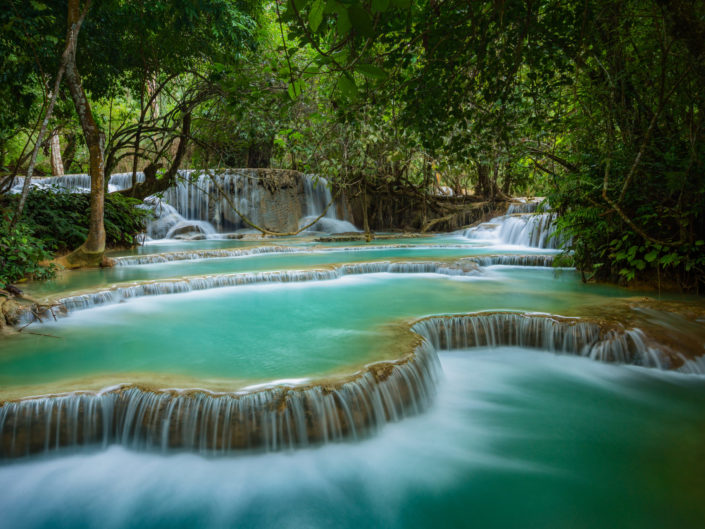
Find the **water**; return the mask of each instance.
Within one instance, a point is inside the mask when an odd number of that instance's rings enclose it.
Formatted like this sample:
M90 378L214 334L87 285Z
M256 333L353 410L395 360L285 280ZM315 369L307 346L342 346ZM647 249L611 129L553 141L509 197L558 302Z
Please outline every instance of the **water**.
M148 226L147 234L153 238L173 238L176 230L184 230L190 220L211 224L213 233L229 232L252 229L240 214L256 225L278 232L288 232L307 225L321 215L326 214L308 230L332 233L359 231L354 225L337 215L337 207L326 180L312 175L293 175L283 177L275 193L255 170L231 170L216 174L185 170L180 172L181 179L163 194L163 202L173 207L174 211L168 211L166 218L158 218L155 226ZM210 235L199 223L200 228L191 231ZM171 229L164 232L163 227L171 222ZM173 213L180 215L181 219L174 217Z
M646 293L581 283L575 270L553 269L552 224L528 204L465 235L380 241L371 247L358 242L319 243L311 237L281 239L273 250L251 241L167 241L118 255L120 267L63 274L54 282L27 286L31 294L63 298L76 312L26 329L36 333L4 338L0 352L0 399L22 399L0 407L0 528L359 527L635 527L701 527L704 516L705 356L683 364L681 353L702 349L705 322L642 304ZM691 298L671 296L672 301L701 306Z
M301 247L288 247L273 249L271 253L262 253L261 247L249 246L234 248L234 252L242 253L229 258L198 258L204 255L194 254L196 258L170 262L169 257L151 257L145 261L163 261L139 266L121 266L83 271L79 273L61 273L54 280L27 285L27 291L38 297L54 294L135 281L170 279L186 276L201 276L211 274L228 274L238 272L261 272L275 270L300 270L310 268L340 265L344 263L355 263L392 260L438 260L468 257L479 257L488 254L487 249L475 249L470 246L457 246L448 248L440 246L388 247L381 245L370 247L359 246L353 251L346 251L338 247L311 248Z
M6 485L0 499L0 526L19 529L108 528L269 528L378 527L401 528L456 527L534 527L562 529L566 527L700 528L705 511L702 499L705 472L702 434L705 423L702 406L705 388L702 380L650 370L606 365L582 359L513 348L444 352L440 358L445 377L431 411L385 427L378 435L361 442L327 445L317 449L230 458L209 458L179 453L167 457L113 447L106 450L18 462L0 467L0 483Z
M495 309L530 310L570 313L583 304L606 299L598 294L617 296L624 293L617 289L593 290L581 284L572 272L556 277L550 269L508 269L487 274L459 278L422 274L377 274L306 283L269 284L223 288L191 293L139 298L120 303L73 313L67 318L41 326L37 330L60 338L29 335L6 339L0 362L0 386L46 383L80 376L113 374L112 383L126 381L120 373L165 373L203 377L230 377L254 381L329 373L354 365L398 354L398 349L389 345L396 337L392 324L431 314Z
M90 192L91 182L89 174L72 174L55 177L33 177L30 185L35 188L42 189L49 189L74 193L86 193ZM108 186L108 191L113 192L131 187L132 173L116 173L111 175ZM24 183L24 177L16 177L10 192L15 193L20 193ZM138 171L137 176L137 182L144 182L144 173Z
M509 211L521 211L521 214L509 214L505 216L492 219L488 222L464 231L464 236L468 238L500 245L520 246L549 249L559 249L568 241L557 231L553 213L524 213L524 211L530 211L535 208L533 204L511 205Z
M150 239L171 239L178 235L185 236L201 235L211 237L218 233L252 229L230 205L231 201L244 216L257 225L282 232L307 225L325 212L324 216L306 231L329 233L356 232L361 231L346 219L348 215L344 202L339 207L333 199L328 182L313 175L291 176L292 182L284 182L282 188L275 193L268 192L259 175L252 170L231 170L212 175L194 170L180 170L178 182L163 193L161 198L151 197L144 202L154 211L157 218L147 226L146 236ZM79 193L90 193L90 176L86 174L75 174L58 177L44 178L36 177L32 179L32 187ZM108 191L113 192L131 187L132 173L117 173L110 176ZM24 182L24 177L17 177L10 192L19 193ZM137 182L144 182L144 173L137 172ZM338 209L342 210L343 218L338 216ZM226 199L222 194L227 194L230 200Z

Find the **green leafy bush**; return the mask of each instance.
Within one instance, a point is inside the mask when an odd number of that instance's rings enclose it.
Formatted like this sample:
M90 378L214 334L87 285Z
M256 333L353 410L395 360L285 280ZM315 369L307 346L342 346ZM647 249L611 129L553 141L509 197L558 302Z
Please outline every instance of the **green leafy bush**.
M32 236L42 240L47 248L55 252L65 252L75 249L83 243L88 233L90 209L89 195L58 192L47 190L32 190L28 196L22 220L29 227ZM136 235L144 230L144 224L149 212L136 206L142 202L116 193L105 195L105 213L106 247L119 247L132 246ZM9 207L14 207L16 197L8 197Z
M48 279L54 276L55 270L54 265L44 266L40 265L40 261L48 261L54 256L47 250L42 240L32 236L30 228L25 224L20 223L11 230L8 222L3 220L0 224L0 286L4 287L21 279L27 277L35 279Z
M62 253L75 249L83 243L88 233L90 209L89 196L85 194L75 194L45 190L32 190L28 196L21 222L10 232L8 220L15 210L18 198L14 195L2 197L0 207L4 214L0 215L0 278L0 287L15 282L23 278L48 279L55 274L54 266L43 266L38 263L53 259L55 252ZM137 207L142 202L117 194L108 194L105 200L105 213L106 247L122 247L134 245L136 235L144 230L144 223L151 212Z

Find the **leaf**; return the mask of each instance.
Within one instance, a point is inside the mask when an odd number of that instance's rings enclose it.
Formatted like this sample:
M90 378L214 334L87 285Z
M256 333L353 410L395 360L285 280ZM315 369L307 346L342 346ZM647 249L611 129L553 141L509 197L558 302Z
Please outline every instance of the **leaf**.
M324 0L315 0L310 10L308 18L311 30L315 33L319 27L322 21L323 17L323 13L325 8L325 4Z
M292 83L288 83L287 92L290 98L294 101L303 91L303 83L299 80L297 80Z
M391 0L391 4L395 7L404 9L409 8L411 4L411 0Z
M371 5L372 12L375 13L386 11L389 7L390 3L390 0L372 0Z
M343 95L351 99L355 99L357 96L357 88L354 80L346 75L340 77L337 85Z
M337 33L341 36L346 35L350 30L352 26L350 20L347 9L340 9L338 13L337 19L336 26Z
M645 255L644 258L645 261L650 263L654 261L657 257L658 255L658 251L654 250Z
M359 5L353 5L348 10L348 15L353 28L359 33L364 36L373 37L374 31L371 19L366 10Z
M376 79L384 79L387 77L387 73L383 69L371 64L358 64L355 68L358 72L365 76L369 78Z

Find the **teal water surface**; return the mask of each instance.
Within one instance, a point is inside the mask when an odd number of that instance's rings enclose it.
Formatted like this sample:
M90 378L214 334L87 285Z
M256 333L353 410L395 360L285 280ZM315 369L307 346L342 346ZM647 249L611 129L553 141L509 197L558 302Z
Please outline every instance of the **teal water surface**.
M0 526L15 529L111 529L137 527L144 529L307 528L512 528L571 529L613 528L630 529L699 529L705 516L705 449L702 440L705 429L705 381L701 378L636 368L599 364L585 359L511 348L447 352L440 356L445 377L434 406L423 415L388 426L375 438L296 452L210 459L188 454L164 455L132 452L116 446L104 451L25 461L1 466Z
M588 287L578 281L575 272L547 269L497 267L467 278L452 278L431 274L376 274L316 282L233 287L200 292L133 299L123 303L73 313L67 318L45 324L35 330L52 336L22 335L6 339L0 357L0 386L36 384L95 374L147 372L199 377L230 377L240 380L262 380L322 375L370 361L399 355L391 334L402 322L432 314L492 310L522 310L561 313L574 311L576 306L625 294L620 288Z

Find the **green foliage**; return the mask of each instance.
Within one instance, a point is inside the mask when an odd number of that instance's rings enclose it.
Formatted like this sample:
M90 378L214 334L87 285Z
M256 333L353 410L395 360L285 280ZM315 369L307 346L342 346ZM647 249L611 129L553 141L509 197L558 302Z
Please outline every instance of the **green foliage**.
M333 1L314 33L300 18L312 10L313 0L290 2L285 18L293 35L312 46L320 55L318 61L336 82L337 119L360 135L346 135L345 153L364 152L356 161L366 167L374 162L378 174L387 171L382 159L403 160L402 151L422 153L447 184L463 174L477 175L478 189L488 195L479 170L507 192L521 190L549 195L563 234L571 238L576 265L589 278L626 282L637 280L659 281L662 277L687 289L701 291L705 284L705 268L702 257L705 234L705 128L703 122L705 71L705 4L676 0L540 0L416 2ZM362 116L389 120L374 125ZM396 141L402 128L408 144Z
M27 224L19 223L10 231L8 221L2 220L0 224L0 288L25 278L38 279L48 279L54 276L55 270L54 265L44 266L38 263L52 259L52 254L46 249L44 241L32 235L32 230Z
M108 0L92 5L81 32L78 61L98 124L107 133L108 170L131 162L136 137L141 135L140 163L170 157L184 112L193 115L191 166L277 166L322 174L338 185L354 191L365 185L392 194L403 188L420 195L435 193L439 182L460 194L472 188L480 198L496 198L498 189L508 194L548 195L576 263L586 278L626 282L664 277L694 291L705 285L705 129L703 120L705 104L705 4L680 0L554 0L526 1L292 0L277 3L242 0L163 0L152 2ZM10 1L11 9L0 12L0 102L8 110L0 119L0 165L21 152L39 113L44 87L56 68L65 30L65 3ZM37 213L36 230L67 223L44 239L51 248L70 247L83 241L87 212L64 196ZM122 205L106 204L106 227L113 244L129 244L133 218ZM74 112L60 101L50 127L64 136L78 131ZM158 99L160 111L146 108L145 94L165 82ZM154 114L171 117L157 124Z
M64 252L75 249L83 243L88 233L89 217L89 195L54 192L50 190L32 190L28 196L23 217L23 221L31 236L41 241L43 248L55 252ZM136 200L115 193L106 195L105 212L106 247L129 247L135 245L134 237L144 230L144 224L149 214L147 210L136 207L140 202ZM12 208L16 200L14 196L8 198L8 209Z

